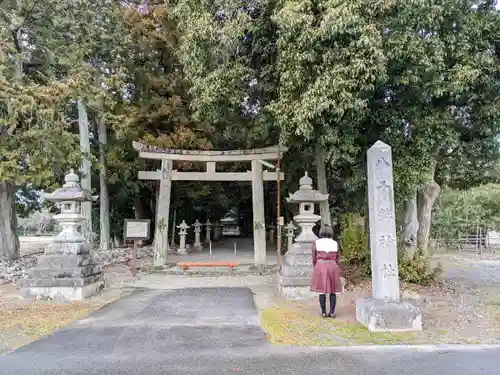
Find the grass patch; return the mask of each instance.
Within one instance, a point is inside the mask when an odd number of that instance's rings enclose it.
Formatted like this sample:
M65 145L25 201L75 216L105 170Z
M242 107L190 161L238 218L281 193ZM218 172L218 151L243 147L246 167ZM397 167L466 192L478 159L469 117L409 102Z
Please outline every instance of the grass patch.
M329 346L371 344L407 344L411 343L416 339L415 334L411 333L373 333L368 331L365 327L358 323L350 324L338 320L322 318L304 310L292 308L275 307L262 311L261 317L262 323L265 330L268 334L270 342L275 345L284 346Z

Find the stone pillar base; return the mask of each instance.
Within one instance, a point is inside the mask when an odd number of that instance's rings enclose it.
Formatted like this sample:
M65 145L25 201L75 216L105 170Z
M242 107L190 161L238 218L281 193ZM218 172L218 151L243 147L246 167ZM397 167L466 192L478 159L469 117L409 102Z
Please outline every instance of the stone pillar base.
M314 297L318 293L310 291L310 283L311 277L309 276L301 277L297 276L293 277L284 276L282 273L279 278L279 291L282 296L286 299L290 300L294 300Z
M297 252L287 252L284 258L284 262L281 268L279 280L279 287L281 295L285 298L291 300L307 298L314 296L316 293L310 291L310 285L313 269L310 250L308 248L307 251ZM305 246L310 248L310 244Z
M287 300L296 300L314 297L318 294L311 291L310 286L290 285L283 284L280 276L279 290L280 294Z
M27 279L21 280L21 289L24 294L38 296L42 298L47 298L74 301L81 301L99 292L104 289L104 281L102 275L98 275L85 278L47 279L43 280Z
M356 302L356 316L358 321L365 326L372 332L393 332L418 331L422 331L422 315L420 309L410 303L397 301L388 301L378 300L371 298L359 298Z
M28 278L20 280L19 284L23 293L30 295L34 295L44 298L49 298L59 300L77 301L82 300L99 291L104 288L104 283L102 269L102 265L96 262L90 255L88 251L88 244L80 242L54 242L45 248L45 253L37 258L37 265L28 271Z

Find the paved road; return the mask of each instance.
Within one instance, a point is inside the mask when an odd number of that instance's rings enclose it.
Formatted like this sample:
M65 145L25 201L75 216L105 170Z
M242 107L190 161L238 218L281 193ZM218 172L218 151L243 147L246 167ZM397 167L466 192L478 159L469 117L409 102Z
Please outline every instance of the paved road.
M500 349L452 350L378 349L322 349L274 348L265 341L265 334L259 326L251 292L245 288L205 288L164 291L142 290L106 307L90 317L54 334L0 358L0 374L17 375L166 375L277 374L289 375L322 374L351 375L381 374L386 375L424 375L428 374L467 375L496 374L500 365Z

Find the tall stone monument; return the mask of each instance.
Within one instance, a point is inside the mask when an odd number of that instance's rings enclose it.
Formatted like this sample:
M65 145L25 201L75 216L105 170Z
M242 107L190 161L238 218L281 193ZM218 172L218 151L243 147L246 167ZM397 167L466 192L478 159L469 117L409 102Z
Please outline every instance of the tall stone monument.
M300 299L311 295L310 288L310 282L313 270L312 259L312 244L317 238L312 229L322 217L314 213L315 204L322 202L328 199L328 194L323 194L313 189L312 184L312 180L305 171L305 175L299 181L300 189L288 197L286 202L299 204L299 214L294 216L294 220L300 228L300 233L295 239L295 243L288 250L284 257L284 261L280 273L280 290L282 295L288 299Z
M406 302L400 302L399 278L398 273L397 246L393 184L393 172L391 147L378 140L367 152L367 168L369 217L372 281L372 298L359 298L356 303L356 313L358 321L368 327L369 331L420 331L422 327L422 315L418 308Z
M25 293L39 296L43 298L59 298L69 300L81 300L93 294L104 287L102 271L102 266L93 260L90 254L90 246L80 231L86 220L81 211L81 202L91 202L97 200L98 196L92 196L90 192L82 188L79 183L79 177L72 170L65 178L65 184L54 192L49 194L42 194L43 198L57 203L61 213L53 217L63 229L56 237L53 243L47 246L42 256L38 257L36 266L29 271L28 278L21 280L21 288Z

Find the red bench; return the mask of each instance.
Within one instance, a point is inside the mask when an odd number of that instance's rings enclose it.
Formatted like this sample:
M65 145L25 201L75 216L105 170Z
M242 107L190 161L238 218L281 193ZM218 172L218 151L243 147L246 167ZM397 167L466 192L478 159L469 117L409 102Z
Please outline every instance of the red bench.
M239 265L239 263L235 262L180 262L176 265L183 270L184 270L195 267L227 267L232 271L235 267Z

